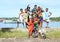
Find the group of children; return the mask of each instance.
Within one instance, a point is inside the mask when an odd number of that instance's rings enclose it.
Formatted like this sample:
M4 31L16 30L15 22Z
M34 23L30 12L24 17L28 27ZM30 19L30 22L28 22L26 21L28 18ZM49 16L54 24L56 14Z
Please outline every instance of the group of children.
M46 8L45 12L40 6L34 5L34 7L30 12L30 6L28 5L26 9L23 11L23 9L20 9L19 16L19 20L23 25L23 27L25 22L26 26L27 30L28 28L29 37L33 36L32 35L32 31L33 33L34 28L38 30L38 32L40 28L42 28L43 21L47 23L47 26L45 27L49 27L48 26L49 21L48 20L52 13L50 12L48 12L48 8Z

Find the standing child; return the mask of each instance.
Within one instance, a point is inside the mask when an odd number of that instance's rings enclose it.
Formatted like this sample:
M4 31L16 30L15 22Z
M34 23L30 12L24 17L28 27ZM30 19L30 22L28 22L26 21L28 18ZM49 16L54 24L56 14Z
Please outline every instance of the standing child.
M32 19L31 18L30 20L28 16L28 22L27 21L28 27L27 25L28 31L29 39L32 35L32 33L34 26Z
M19 21L23 24L24 27L24 19L23 15L24 15L23 9L20 9L19 17Z
M27 9L25 9L24 16L24 21L27 29L27 25L28 17Z
M43 19L45 23L46 21L46 28L48 28L49 21L49 17L53 14L47 10L49 9L47 7L43 13L45 13L43 15Z
M43 17L42 13L43 11L41 7L39 5L38 7L38 8L37 12L39 21L38 25L39 23L39 28L42 28L43 21Z

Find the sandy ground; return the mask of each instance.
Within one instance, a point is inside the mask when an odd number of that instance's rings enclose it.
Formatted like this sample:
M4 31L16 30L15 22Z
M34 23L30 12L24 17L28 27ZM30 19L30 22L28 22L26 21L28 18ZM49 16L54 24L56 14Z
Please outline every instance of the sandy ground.
M45 39L44 41L44 39L32 38L0 38L0 42L60 42L60 39Z

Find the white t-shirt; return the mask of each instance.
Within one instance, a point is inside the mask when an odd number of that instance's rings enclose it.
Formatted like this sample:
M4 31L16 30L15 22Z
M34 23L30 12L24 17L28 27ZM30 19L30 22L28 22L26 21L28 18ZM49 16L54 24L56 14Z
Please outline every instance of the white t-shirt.
M43 20L49 20L49 12L44 12L42 13L43 15Z
M20 19L19 17L21 23L22 21L23 23L24 18L23 15L25 13L20 14Z

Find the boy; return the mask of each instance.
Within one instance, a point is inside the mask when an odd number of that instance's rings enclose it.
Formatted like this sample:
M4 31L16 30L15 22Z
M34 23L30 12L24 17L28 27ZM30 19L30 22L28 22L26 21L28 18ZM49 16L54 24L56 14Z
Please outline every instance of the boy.
M53 14L47 10L49 9L47 8L46 8L44 13L43 16L44 23L45 21L47 25L46 28L48 28L49 21L49 17Z
M24 27L24 16L23 18L24 13L22 7L20 10L19 16L19 20L23 25Z
M38 24L39 24L39 28L42 28L43 21L43 17L42 13L43 11L41 7L39 5L37 11L39 21Z

